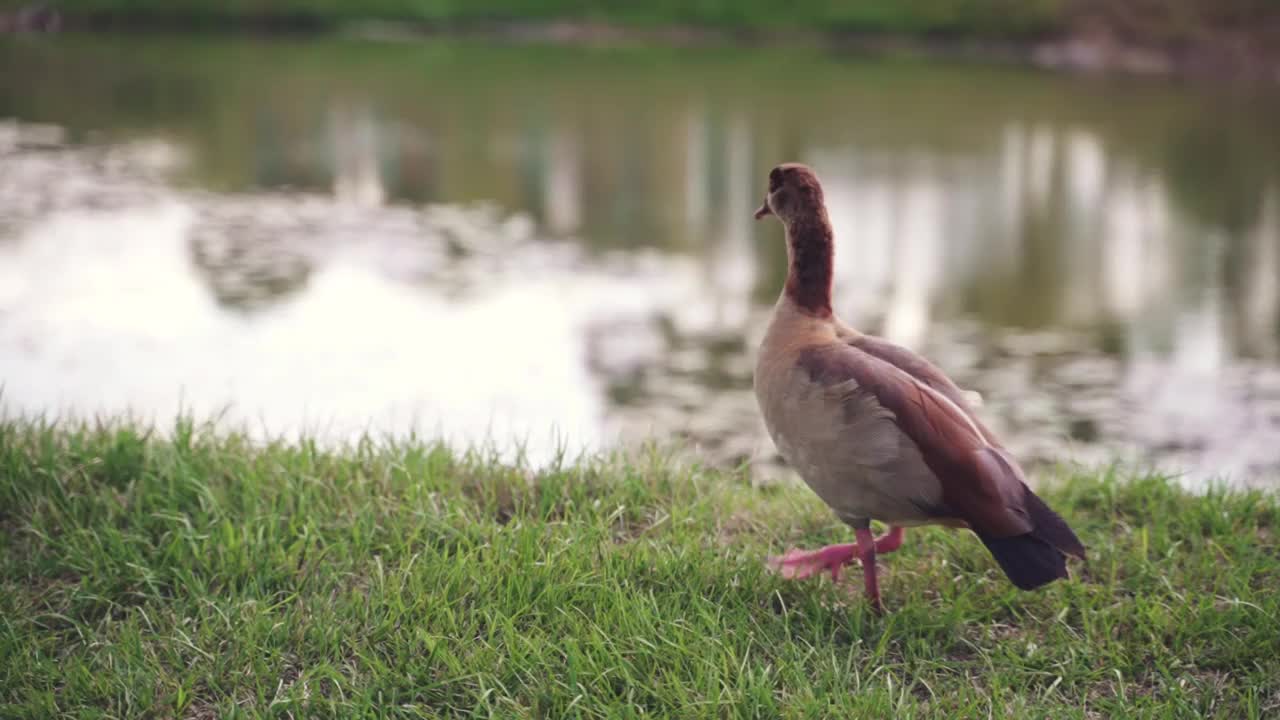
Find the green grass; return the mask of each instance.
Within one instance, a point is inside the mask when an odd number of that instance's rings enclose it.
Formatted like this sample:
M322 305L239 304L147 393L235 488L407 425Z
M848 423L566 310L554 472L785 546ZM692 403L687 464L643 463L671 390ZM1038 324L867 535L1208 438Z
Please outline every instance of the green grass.
M54 4L73 24L121 23L128 25L166 24L192 28L265 24L314 28L338 27L351 22L377 20L446 27L565 21L637 28L670 26L728 30L811 31L821 33L885 33L901 35L944 35L989 39L1016 39L1068 33L1081 27L1105 27L1122 38L1153 43L1183 43L1227 32L1236 41L1242 33L1263 43L1276 32L1280 8L1273 0L792 0L786 3L773 0L574 0L63 0ZM0 12L37 4L34 0L0 0Z
M182 422L165 440L130 427L64 427L0 420L0 717L745 717L1263 717L1280 712L1280 501L1272 494L1215 491L1190 497L1160 478L1066 477L1046 494L1090 546L1090 564L1073 579L1031 594L1014 590L971 534L937 529L910 531L905 549L884 559L886 617L876 617L862 604L858 583L786 582L763 571L760 558L792 546L844 541L850 535L805 489L790 487L754 488L741 475L680 466L658 456L586 459L536 473L425 443L366 442L333 454L308 443L257 445Z

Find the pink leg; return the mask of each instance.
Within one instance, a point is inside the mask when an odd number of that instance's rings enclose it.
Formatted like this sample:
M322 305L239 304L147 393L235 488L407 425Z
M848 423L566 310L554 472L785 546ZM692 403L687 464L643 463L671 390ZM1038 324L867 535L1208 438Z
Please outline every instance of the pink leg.
M856 544L840 544L827 546L816 551L790 550L786 554L769 558L767 564L787 579L801 579L826 572L830 573L833 580L838 582L841 568L854 561L857 548Z
M853 562L856 557L863 565L865 593L876 613L883 611L879 594L876 554L893 552L901 547L904 539L904 528L893 525L886 534L875 539L868 528L854 531L858 543L832 545L813 551L792 550L781 556L768 558L768 565L788 579L802 579L828 571L834 581L838 581L842 567Z
M899 526L891 526L888 532L875 540L875 548L878 553L890 553L900 548L903 542L905 532L903 527Z
M854 531L858 541L857 549L863 569L865 595L874 612L879 614L883 611L879 592L876 562L876 542L869 529L864 528Z

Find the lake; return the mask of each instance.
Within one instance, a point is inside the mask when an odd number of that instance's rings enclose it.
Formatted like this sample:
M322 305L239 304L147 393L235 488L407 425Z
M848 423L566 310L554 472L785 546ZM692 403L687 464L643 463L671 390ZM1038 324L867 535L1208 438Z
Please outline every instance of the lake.
M364 434L438 436L541 462L559 452L674 441L716 465L752 460L763 478L779 470L750 393L753 353L786 271L780 225L751 219L774 163L811 163L823 179L837 236L836 310L848 323L922 351L983 398L983 416L1029 464L1122 462L1167 469L1196 484L1210 477L1273 485L1280 476L1280 94L1271 89L1188 85L1169 80L1066 76L1010 67L869 58L813 50L563 48L424 39L412 40L131 36L0 38L0 406L5 414L87 418L125 415L167 426L180 411L272 438L305 434L338 443Z

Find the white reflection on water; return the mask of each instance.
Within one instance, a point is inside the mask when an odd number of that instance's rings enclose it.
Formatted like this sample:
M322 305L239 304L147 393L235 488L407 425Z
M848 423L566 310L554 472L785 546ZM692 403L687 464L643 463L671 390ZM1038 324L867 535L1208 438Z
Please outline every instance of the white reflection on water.
M471 444L491 442L508 453L524 441L533 460L546 459L560 444L571 450L602 445L604 415L599 382L584 367L584 326L599 314L616 316L644 306L647 295L625 280L581 273L507 273L497 286L459 302L390 277L379 265L383 251L405 240L393 234L369 245L336 243L320 251L304 289L259 312L245 316L218 304L196 275L189 248L196 214L187 203L171 200L103 211L66 211L43 218L0 247L0 377L5 380L4 401L9 412L115 416L127 414L163 424L183 409L202 419L226 410L225 420L262 436L312 434L323 440L351 440L363 432L402 435L410 431Z
M386 199L386 190L380 170L381 162L380 131L372 110L366 105L350 106L336 103L329 111L329 139L327 148L333 157L333 194L339 201L366 207L382 206Z
M581 150L578 138L560 126L553 129L548 151L548 170L545 188L546 225L551 232L557 235L566 235L577 231L582 223L582 197Z

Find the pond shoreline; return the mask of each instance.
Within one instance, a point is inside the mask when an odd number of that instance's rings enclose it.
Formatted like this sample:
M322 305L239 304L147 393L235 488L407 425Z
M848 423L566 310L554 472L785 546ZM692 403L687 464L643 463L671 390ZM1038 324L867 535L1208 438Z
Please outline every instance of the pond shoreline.
M63 32L249 32L266 35L338 35L393 42L415 42L447 37L525 44L546 44L600 47L661 46L676 48L723 47L794 47L860 55L1029 66L1057 72L1173 77L1215 82L1222 81L1280 84L1280 43L1269 42L1267 22L1248 29L1207 28L1191 37L1144 38L1142 32L1112 27L1106 21L1061 21L1062 26L1009 32L979 27L898 31L873 28L829 30L753 25L633 22L558 18L543 20L502 20L336 19L301 13L235 16L136 11L63 12L42 3L0 13L0 35Z

